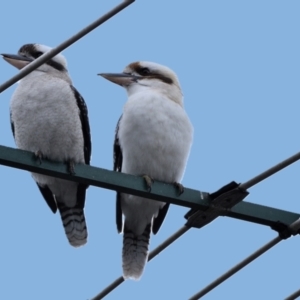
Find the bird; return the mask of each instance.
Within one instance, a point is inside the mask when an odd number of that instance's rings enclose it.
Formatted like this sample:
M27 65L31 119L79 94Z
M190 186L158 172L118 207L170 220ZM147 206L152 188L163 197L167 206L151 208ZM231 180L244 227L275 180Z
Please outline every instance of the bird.
M119 172L140 176L144 178L147 190L151 193L151 187L154 180L175 184L180 195L184 190L181 181L184 174L193 139L193 127L184 109L183 102L183 96L177 75L168 67L153 62L143 61L139 61L129 64L122 73L104 73L98 74L108 80L125 88L129 99L124 105L123 112L117 123L113 148L113 170ZM116 219L117 229L119 233L123 232L122 266L124 279L139 280L143 273L148 257L148 252L150 237L150 233L157 234L166 216L170 204L140 197L117 192L116 199Z
M20 80L10 100L10 118L12 131L17 147L21 149L33 152L36 162L41 164L43 159L47 159L65 163L70 174L75 174L75 164L90 164L91 154L91 135L87 107L83 98L73 85L67 69L67 62L64 56L60 53L55 56ZM69 181L35 173L31 173L41 194L53 213L59 211L68 241L74 247L79 247L86 244L88 235L84 212L86 193L88 185ZM4 60L16 68L21 69L45 53L53 49L48 46L36 43L22 45L17 54L1 54Z

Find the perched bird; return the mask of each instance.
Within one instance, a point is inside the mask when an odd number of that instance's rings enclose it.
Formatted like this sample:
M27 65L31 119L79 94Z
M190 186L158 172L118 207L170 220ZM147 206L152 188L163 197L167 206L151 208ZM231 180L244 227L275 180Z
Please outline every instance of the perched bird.
M10 114L12 131L18 148L34 152L36 157L41 163L43 158L66 163L70 172L74 174L74 163L90 164L91 152L91 139L87 108L84 99L74 87L68 73L66 60L63 55L59 54L54 57L19 81L17 88L13 94L10 104ZM84 214L84 208L87 185L68 181L35 173L31 173L42 195L53 213L59 210L68 240L72 246L77 247L84 245L87 241L87 229ZM19 48L18 55L2 54L3 59L20 70L32 61L51 49L50 47L38 44L27 44Z
M193 138L193 128L183 106L183 97L178 79L175 73L167 67L151 62L140 61L129 64L121 74L104 73L100 75L112 82L122 86L127 90L128 100L123 109L123 113L118 122L115 135L114 150L114 171L143 176L149 191L153 180L161 181L175 184L181 194L184 188L180 183L184 173ZM122 193L117 193L116 200L116 220L118 232L123 232L123 249L122 253L123 267L123 278L138 280L142 275L148 256L148 249L151 230L155 235L161 226L169 208L169 204ZM122 213L125 217L123 229Z

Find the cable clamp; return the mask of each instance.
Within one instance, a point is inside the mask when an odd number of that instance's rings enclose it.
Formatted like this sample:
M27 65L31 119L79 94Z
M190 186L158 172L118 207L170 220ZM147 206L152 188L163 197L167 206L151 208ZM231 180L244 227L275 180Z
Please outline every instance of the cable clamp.
M189 221L184 225L191 227L200 228L206 225L222 214L222 211L226 210L231 208L244 199L248 196L249 192L245 189L239 188L239 184L233 181L221 188L217 191L213 193L209 194L209 206L205 209L192 208L184 217Z

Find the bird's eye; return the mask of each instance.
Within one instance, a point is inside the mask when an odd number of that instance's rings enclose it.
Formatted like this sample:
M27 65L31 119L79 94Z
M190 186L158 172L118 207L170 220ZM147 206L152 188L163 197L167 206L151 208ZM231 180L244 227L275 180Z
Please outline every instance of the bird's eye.
M141 68L138 73L143 76L146 76L150 74L150 70L147 68Z
M37 58L41 56L42 54L43 56L43 53L39 51L35 53L35 58Z

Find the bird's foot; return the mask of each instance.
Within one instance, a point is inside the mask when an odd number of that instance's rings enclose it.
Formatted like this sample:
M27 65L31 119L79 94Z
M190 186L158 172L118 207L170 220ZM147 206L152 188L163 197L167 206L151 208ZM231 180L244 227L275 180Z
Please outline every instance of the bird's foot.
M39 150L35 152L34 155L37 160L38 160L40 165L42 164L43 155L41 151Z
M75 165L74 161L71 160L67 162L68 172L71 174L69 175L73 175L77 174L75 172Z
M144 178L147 188L147 191L150 192L151 192L151 188L154 180L150 177L150 176L146 175L141 176Z
M177 189L179 193L180 196L184 191L184 187L181 183L175 182L173 183L174 185Z

